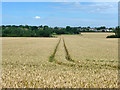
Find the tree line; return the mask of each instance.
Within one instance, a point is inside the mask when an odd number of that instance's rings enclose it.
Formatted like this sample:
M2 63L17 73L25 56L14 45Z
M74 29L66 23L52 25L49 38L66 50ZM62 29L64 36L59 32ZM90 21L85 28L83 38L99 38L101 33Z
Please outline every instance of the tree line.
M42 26L43 25L39 26L35 26L21 25L18 26L14 25L2 25L2 36L5 37L52 37L53 35L68 34L80 34L82 32L97 32L95 31L96 29L99 33L100 29L102 32L105 32L101 30L103 30L107 29L112 30L116 33L117 37L119 34L117 33L120 33L119 31L119 27L113 28L107 28L104 26L92 28L88 26L89 27L73 27L67 26L63 28L62 26L62 28L58 27L53 27L55 28L51 27L47 26L48 25Z
M26 26L22 25L17 26L13 25L5 25L7 26L2 25L2 36L5 37L52 37L53 35L68 34L79 34L80 32L80 30L79 30L75 27L66 26L66 28L60 28L56 27L54 28L46 26L41 26L43 25L39 26L32 26L24 25Z

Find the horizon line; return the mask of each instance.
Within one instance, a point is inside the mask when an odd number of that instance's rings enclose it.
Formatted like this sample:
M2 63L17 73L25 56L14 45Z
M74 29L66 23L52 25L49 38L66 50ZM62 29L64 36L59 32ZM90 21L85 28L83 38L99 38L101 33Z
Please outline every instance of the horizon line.
M88 26L90 25L86 26L74 26L70 25L62 26L53 26L47 25L43 25L42 26L55 27L62 27L60 28L64 27L63 28L68 26L73 27L91 27L89 28L93 27L91 28L100 27L113 28L114 26L114 28L118 26L120 25L118 25L109 27L104 25L98 26ZM36 25L23 24L16 25L14 24L5 24L7 25L3 24L1 25L0 26L4 26L2 25L7 26L9 25L12 26L14 25L17 26L23 25L24 27L25 25L32 26L37 26L37 27L42 25Z

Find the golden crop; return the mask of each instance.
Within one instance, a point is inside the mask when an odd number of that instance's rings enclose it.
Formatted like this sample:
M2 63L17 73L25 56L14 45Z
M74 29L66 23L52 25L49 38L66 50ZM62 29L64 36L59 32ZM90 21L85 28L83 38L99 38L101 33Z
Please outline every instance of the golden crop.
M118 76L117 78L118 72L118 67L117 69L118 61L118 45L118 40L116 39L106 39L106 36L113 33L82 33L82 35L62 35L57 38L19 38L21 37L15 38L3 38L3 42L2 63L2 87L5 88L58 88L108 88L117 88ZM55 56L54 57L52 62L49 61L51 55ZM58 47L55 46L58 44ZM53 52L56 51L55 53Z

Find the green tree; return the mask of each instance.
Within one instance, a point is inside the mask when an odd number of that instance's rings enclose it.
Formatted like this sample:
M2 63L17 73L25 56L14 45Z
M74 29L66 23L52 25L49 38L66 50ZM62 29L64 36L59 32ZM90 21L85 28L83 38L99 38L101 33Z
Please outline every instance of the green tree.
M49 28L46 24L43 28L43 30L48 30Z
M23 27L29 29L29 27L30 26L26 25Z
M115 36L116 34L119 38L120 36L120 27L118 27L120 26L116 27L114 31L115 32Z
M54 29L58 30L60 28L56 27Z

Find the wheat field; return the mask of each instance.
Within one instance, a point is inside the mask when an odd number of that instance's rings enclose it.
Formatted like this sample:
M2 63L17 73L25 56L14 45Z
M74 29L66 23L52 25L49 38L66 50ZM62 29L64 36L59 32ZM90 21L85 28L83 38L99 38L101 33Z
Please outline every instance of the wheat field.
M117 82L118 84L118 67L117 69L118 63L118 39L108 39L105 37L114 33L83 33L80 35L61 35L57 37L59 38L34 38L23 37L25 38L15 37L14 38L6 37L2 38L2 70L2 87L5 88L116 88L118 87Z

